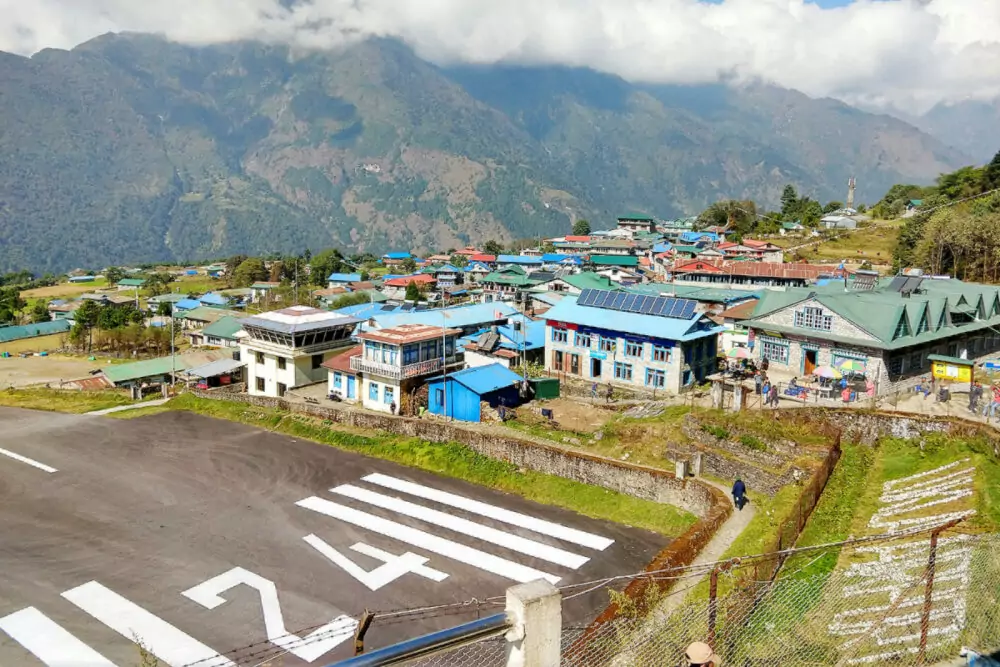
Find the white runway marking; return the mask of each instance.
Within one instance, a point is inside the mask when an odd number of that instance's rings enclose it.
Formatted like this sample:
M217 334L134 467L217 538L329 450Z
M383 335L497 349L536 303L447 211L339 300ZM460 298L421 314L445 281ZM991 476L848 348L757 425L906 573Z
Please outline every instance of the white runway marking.
M567 551L486 526L442 512L393 497L377 493L348 484L331 489L332 492L454 531L467 536L504 547L511 550L571 568L577 569L587 562L590 558Z
M0 454L34 467L49 473L54 473L59 471L55 468L49 466L32 459L8 450L0 448Z
M92 581L62 593L63 597L93 617L131 641L140 641L147 650L161 660L175 667L197 662L205 667L236 667L234 663L207 646L170 624L95 581Z
M297 505L352 524L367 530L396 539L421 549L449 558L521 583L525 583L541 578L545 579L554 584L560 581L560 577L537 570L471 547L466 546L411 527L317 497L313 496L297 502Z
M114 667L116 666L34 607L28 607L0 619L0 628L48 667Z
M513 511L508 510L458 495L382 474L375 473L364 477L364 481L480 515L523 528L564 541L602 551L613 544L614 540Z

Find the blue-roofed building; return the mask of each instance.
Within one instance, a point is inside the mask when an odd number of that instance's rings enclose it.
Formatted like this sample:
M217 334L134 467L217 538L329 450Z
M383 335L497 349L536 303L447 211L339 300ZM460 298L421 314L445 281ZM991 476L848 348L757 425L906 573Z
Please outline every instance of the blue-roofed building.
M582 258L576 255L571 255L559 253L546 253L541 256L542 266L548 268L554 268L570 266L580 266L583 262Z
M197 299L185 298L175 303L173 308L174 312L193 310L202 306L201 302Z
M484 417L482 405L486 403L490 408L514 407L520 403L518 384L523 378L499 363L484 366L465 369L449 375L435 378L428 381L428 409L431 413L469 422L481 422Z
M219 307L224 307L230 305L230 299L223 295L215 293L208 293L199 298L199 302L202 306Z
M545 321L522 318L512 318L508 325L487 328L458 341L465 352L465 362L470 367L475 367L498 363L506 367L518 367L523 357L534 364L543 362L545 344Z
M667 252L674 246L670 242L665 241L654 244L650 250L655 254Z
M720 242L722 239L718 233L705 231L687 231L679 234L679 241L683 244L691 244L706 243L711 244Z
M545 365L547 370L599 384L611 384L669 393L679 393L715 371L718 334L723 330L697 308L697 301L681 298L639 295L613 291L587 289L577 297L565 297L546 312Z
M522 255L499 255L496 260L496 264L498 268L507 265L532 266L540 266L542 263L542 258Z
M451 288L458 284L459 280L459 276L463 275L462 270L450 264L445 264L439 266L429 267L426 271L433 274L437 282L438 288Z
M396 265L401 264L407 260L413 258L412 254L408 252L391 252L384 254L381 258L381 260L384 265Z
M332 288L340 286L346 286L351 283L361 282L362 277L360 273L332 273L327 277L328 284L328 288Z
M365 331L396 327L405 324L420 324L445 327L462 330L462 335L467 335L493 325L505 324L510 317L518 313L517 309L508 303L494 302L461 305L440 309L408 309L402 307L390 312L372 314L363 322L359 324L355 332L355 336ZM362 319L357 314L352 316Z

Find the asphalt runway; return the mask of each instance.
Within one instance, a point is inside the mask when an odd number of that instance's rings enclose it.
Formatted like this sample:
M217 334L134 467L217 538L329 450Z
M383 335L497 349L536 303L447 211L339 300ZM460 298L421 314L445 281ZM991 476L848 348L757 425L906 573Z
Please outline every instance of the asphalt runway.
M664 536L586 517L452 479L229 422L176 412L125 420L0 408L0 665L57 665L61 667L132 667L140 663L140 645L171 667L257 665L276 655L276 665L324 665L352 654L355 620L365 610L391 611L501 596L508 586L543 577L561 586L639 570L670 541ZM374 620L365 647L383 646L503 609L499 605ZM564 604L564 624L586 624L609 602L603 588Z

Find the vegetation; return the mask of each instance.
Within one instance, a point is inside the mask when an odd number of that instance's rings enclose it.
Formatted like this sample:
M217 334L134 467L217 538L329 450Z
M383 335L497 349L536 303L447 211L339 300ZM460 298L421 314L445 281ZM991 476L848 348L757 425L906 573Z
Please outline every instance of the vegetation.
M588 220L579 219L573 224L572 231L572 235L583 236L588 236L591 232L591 226Z
M502 244L495 240L492 239L485 242L482 247L484 254L497 255L504 253L504 248Z
M80 414L134 403L126 392L109 390L79 391L36 388L27 388L15 389L11 388L0 392L0 406Z
M337 448L391 461L523 496L536 502L563 507L591 517L623 523L673 536L677 536L696 521L694 516L677 508L553 476L521 469L512 464L485 457L458 443L435 444L412 438L354 431L329 423L276 410L228 402L203 399L185 393L167 404L170 409L184 410L213 417L232 420L333 446Z

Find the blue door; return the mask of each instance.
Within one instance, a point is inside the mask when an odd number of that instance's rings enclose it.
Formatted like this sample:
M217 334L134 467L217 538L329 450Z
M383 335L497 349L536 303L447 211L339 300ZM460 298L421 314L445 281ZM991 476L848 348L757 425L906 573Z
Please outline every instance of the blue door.
M347 376L347 398L352 399L356 397L356 376Z

